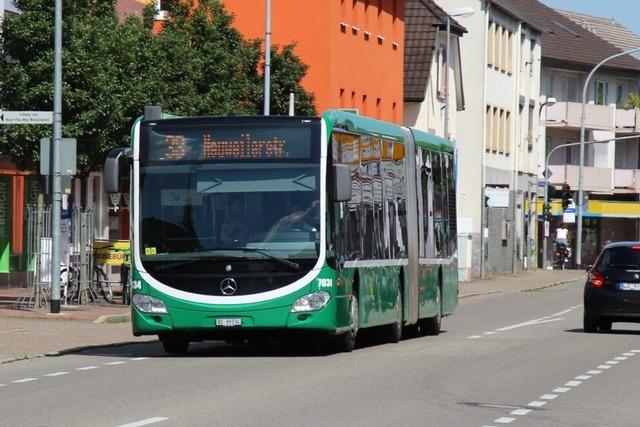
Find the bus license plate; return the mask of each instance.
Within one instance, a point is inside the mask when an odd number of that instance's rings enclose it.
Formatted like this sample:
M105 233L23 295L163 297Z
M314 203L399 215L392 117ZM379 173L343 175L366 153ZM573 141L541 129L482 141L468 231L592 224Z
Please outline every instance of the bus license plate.
M242 319L240 318L220 318L216 319L216 326L229 327L241 326L242 324Z
M620 283L619 286L621 290L625 290L640 291L640 283Z

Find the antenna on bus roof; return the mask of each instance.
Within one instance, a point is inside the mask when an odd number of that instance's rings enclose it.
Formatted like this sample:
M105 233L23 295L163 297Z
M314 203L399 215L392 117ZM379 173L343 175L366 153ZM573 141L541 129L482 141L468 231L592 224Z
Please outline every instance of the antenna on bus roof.
M162 118L162 110L160 106L145 106L144 111L144 120L161 120Z

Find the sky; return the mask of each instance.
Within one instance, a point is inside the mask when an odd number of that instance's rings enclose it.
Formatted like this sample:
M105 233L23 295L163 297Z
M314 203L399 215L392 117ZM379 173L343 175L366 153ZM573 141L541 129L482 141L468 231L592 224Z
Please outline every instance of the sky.
M583 13L604 18L613 18L636 34L640 36L640 0L541 0L541 2L553 8L566 10Z

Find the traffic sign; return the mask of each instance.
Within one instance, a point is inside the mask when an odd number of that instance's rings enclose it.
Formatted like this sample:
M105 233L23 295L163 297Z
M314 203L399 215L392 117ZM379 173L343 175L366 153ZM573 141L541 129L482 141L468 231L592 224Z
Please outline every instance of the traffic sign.
M0 125L5 124L49 124L53 123L53 111L0 111Z
M552 172L548 167L543 173L542 175L548 180L552 175Z

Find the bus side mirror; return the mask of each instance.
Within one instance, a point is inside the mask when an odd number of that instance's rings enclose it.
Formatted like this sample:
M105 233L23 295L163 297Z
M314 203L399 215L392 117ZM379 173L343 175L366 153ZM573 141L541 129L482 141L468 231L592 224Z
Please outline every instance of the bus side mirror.
M117 148L112 150L108 155L104 165L104 189L107 194L111 194L120 192L121 182L121 174L125 173L129 173L129 163L132 157L132 149L127 147L125 148Z
M333 184L332 193L332 198L333 202L343 202L351 200L352 196L351 175L350 166L342 164L338 164L332 166L332 180Z

